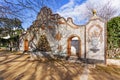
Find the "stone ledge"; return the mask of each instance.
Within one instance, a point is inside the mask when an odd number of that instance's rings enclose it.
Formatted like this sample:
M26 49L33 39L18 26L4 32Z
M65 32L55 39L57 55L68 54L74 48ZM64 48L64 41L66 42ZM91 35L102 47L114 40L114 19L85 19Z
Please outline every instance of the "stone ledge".
M107 59L107 65L116 65L120 66L120 59L116 60L118 59Z

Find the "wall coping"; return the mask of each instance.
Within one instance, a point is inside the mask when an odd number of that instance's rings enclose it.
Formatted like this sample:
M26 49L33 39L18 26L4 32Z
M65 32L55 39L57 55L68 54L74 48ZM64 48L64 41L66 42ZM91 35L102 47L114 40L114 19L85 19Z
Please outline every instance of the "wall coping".
M120 66L120 59L107 59L107 63L105 64L110 65L116 65Z

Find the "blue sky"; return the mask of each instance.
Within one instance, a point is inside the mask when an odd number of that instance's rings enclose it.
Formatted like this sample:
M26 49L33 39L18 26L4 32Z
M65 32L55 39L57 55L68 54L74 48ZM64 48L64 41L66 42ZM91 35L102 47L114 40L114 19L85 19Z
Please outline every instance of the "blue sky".
M74 23L78 25L82 25L85 24L85 21L88 20L89 16L89 13L92 11L88 11L88 8L87 10L86 5L92 4L92 8L95 9L97 9L97 13L98 12L100 11L99 7L100 8L106 4L106 3L111 2L111 6L119 11L120 11L120 1L118 0L47 0L47 2L43 3L47 6L52 9L53 13L57 13L61 15L61 16L65 18L70 17L73 19ZM34 8L38 11L36 12L35 12L32 10L26 10L28 9L22 10L20 11L20 15L23 14L21 15L25 17L22 19L20 18L22 21L23 22L22 25L25 29L29 27L31 27L29 26L33 24L32 23L36 18L37 14L40 10L40 8L36 8L38 9ZM0 6L6 5L3 1L5 0L0 0ZM8 1L16 3L17 0L8 0ZM117 13L113 16L117 16L120 14L118 13ZM33 1L40 1L38 0L30 0ZM24 1L26 0L22 0ZM46 0L42 0L44 1Z
M62 17L66 18L70 17L72 18L74 23L78 25L84 25L87 21L89 19L90 15L89 14L93 11L88 11L87 7L86 6L86 5L90 5L91 4L92 9L96 9L98 13L101 12L100 8L104 6L106 6L106 4L110 2L111 9L112 8L116 9L119 11L115 13L117 14L112 15L114 16L112 17L120 15L120 1L118 0L48 0L48 2L46 2L46 5L52 9L53 13L57 13L61 15ZM30 26L33 20L34 20L37 14L34 14L33 19L31 19L28 21L26 22L28 23L23 23L23 25L25 28L29 27L29 24Z
M78 5L79 4L80 5L86 1L87 0L58 0L60 1L56 0L57 1L51 0L53 2L49 2L50 0L46 3L46 7L47 5L50 9L51 7L51 9L53 12L54 13L59 13L60 15L59 11L60 9L61 11L61 8L67 4L69 4L69 2L74 1L76 2L74 3L78 3L74 5ZM27 13L28 15L32 15L31 14L33 15L34 14L34 16L31 17L33 18L28 19L30 18L26 19L23 23L23 27L25 28L28 28L36 18L37 14L33 12L33 14L31 12L29 14L29 10ZM63 17L73 17L71 16L67 16L61 15ZM83 24L83 21L82 22ZM76 21L76 23L77 23L77 22Z

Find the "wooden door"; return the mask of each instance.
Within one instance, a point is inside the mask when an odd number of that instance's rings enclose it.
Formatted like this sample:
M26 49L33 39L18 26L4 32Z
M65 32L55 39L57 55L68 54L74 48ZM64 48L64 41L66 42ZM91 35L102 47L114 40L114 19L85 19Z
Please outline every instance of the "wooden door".
M28 51L28 41L27 38L24 42L24 51Z
M71 54L71 39L68 39L68 43L67 41L68 44L67 51L69 57Z

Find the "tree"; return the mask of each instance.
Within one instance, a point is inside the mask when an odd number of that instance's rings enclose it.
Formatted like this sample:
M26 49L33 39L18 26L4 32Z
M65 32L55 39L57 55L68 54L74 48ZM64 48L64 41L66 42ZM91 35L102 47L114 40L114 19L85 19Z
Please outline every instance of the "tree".
M114 17L116 18L112 18L112 19L108 21L107 25L107 29L108 33L107 31L108 37L108 49L116 48L120 47L120 17Z
M15 17L20 18L24 20L26 20L28 17L29 19L34 17L35 18L34 14L35 15L37 15L37 14L42 7L50 5L54 6L54 5L56 1L57 0L49 0L51 1L47 0L4 0L0 1L0 3L3 5L0 5L0 17L7 17L5 16L10 17Z
M19 29L23 29L21 25L22 22L18 19L16 18L12 19L6 18L0 18L0 28L4 31L1 31L2 35L3 33L7 34L6 33L10 35L11 36L15 35L14 34L14 29L17 29L15 30Z
M6 43L5 46L9 44L11 48L12 47L14 46L15 43L16 48L19 44L18 43L19 35L23 30L22 26L21 25L22 22L18 19L16 18L12 19L6 18L0 18L0 37L2 41L0 42L3 43L4 43L3 40L7 42ZM5 40L6 38L7 40L8 41ZM12 50L12 48L9 49Z
M113 17L120 14L119 9L114 7L113 5L112 7L112 0L105 1L107 2L105 3L104 3L101 1L98 3L95 2L95 4L93 0L93 2L90 0L86 3L85 7L86 5L86 11L85 16L90 17L93 15L92 12L93 9L96 9L97 11L97 15L103 19L107 21L111 19Z

